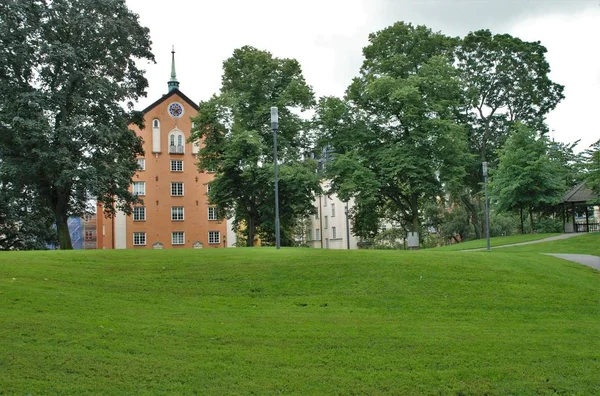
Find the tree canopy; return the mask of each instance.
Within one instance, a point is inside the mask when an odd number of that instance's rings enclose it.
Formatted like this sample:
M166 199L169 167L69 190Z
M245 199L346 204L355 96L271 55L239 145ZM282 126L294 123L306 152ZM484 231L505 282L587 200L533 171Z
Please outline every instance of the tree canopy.
M513 131L499 154L498 168L491 175L492 196L496 202L498 210L519 213L521 217L521 226L523 230L523 212L529 214L531 233L534 229L533 218L534 212L543 210L558 203L566 188L565 182L562 176L560 163L552 160L548 152L548 140L544 137L539 137L536 132L517 122L513 127Z
M332 181L332 189L345 199L354 198L357 204L354 209L355 233L364 237L375 234L380 219L394 220L408 230L419 231L421 203L443 197L442 185L452 185L463 177L463 161L466 150L464 128L456 122L455 112L460 105L461 92L458 71L452 66L453 50L457 41L427 28L400 22L369 36L369 44L363 51L365 58L359 74L348 88L345 100L327 98L320 100L316 119L325 140L329 142L336 154L329 168L328 174Z
M107 214L114 213L115 207L129 212L135 199L128 190L133 175L137 167L136 156L142 153L141 140L127 127L130 122L140 123L141 118L132 112L132 102L144 95L148 83L135 61L142 60L153 61L148 28L140 26L137 15L128 10L124 0L11 0L0 5L0 154L3 172L17 191L31 189L54 215L61 250L72 248L66 221L69 215L82 215L89 198L96 198L103 203Z
M195 127L191 139L203 139L204 144L199 153L199 169L204 170L215 170L215 177L211 184L209 196L210 202L216 205L220 218L232 217L235 224L245 237L247 246L253 246L258 235L264 243L273 241L275 228L274 197L273 138L270 120L270 107L275 106L279 109L278 149L280 214L282 245L293 243L293 230L297 220L313 212L312 202L314 193L319 190L319 179L314 161L306 159L311 145L307 122L300 117L295 110L305 110L314 105L313 91L305 82L299 63L293 59L282 59L274 57L268 52L246 46L235 50L232 56L224 62L221 93L200 104L199 113L195 120Z

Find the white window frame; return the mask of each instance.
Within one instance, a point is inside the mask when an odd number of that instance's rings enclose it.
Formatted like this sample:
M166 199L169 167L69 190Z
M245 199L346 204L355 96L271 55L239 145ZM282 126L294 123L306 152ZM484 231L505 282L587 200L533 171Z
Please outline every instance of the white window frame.
M328 216L324 216L324 224L323 229L328 229Z
M315 231L315 240L321 240L321 237L320 230L318 227Z
M174 245L184 245L185 243L185 232L181 231L173 231L171 237L171 244ZM177 241L176 239L177 236Z
M331 203L331 217L335 217L335 203Z
M138 171L144 171L146 170L145 163L145 158L138 158L137 161L138 167Z
M336 239L337 237L337 231L335 226L333 226L332 228L331 226L332 234L332 239Z
M171 182L170 184L171 192L171 196L184 196L184 183L182 182ZM177 185L181 185L181 194L174 194L174 192L176 193L179 192L177 188L176 187ZM177 189L174 191L174 186Z
M216 211L216 207L212 206L209 206L208 209L207 213L208 215L208 220L218 220Z
M171 221L184 221L184 207L182 206L173 206L175 207L171 207Z
M208 234L208 243L211 244L215 245L216 244L220 244L220 231L209 231ZM216 235L216 240L215 238Z
M136 181L134 182L133 183L133 195L140 196L145 196L146 194L145 181ZM141 192L139 191L140 189L141 191ZM137 189L136 187L137 185ZM141 185L141 189L140 187Z
M153 119L152 124L153 128L160 128L160 123L159 119L155 119L157 118Z
M144 206L134 206L133 209L133 221L146 221L146 207ZM136 211L136 210L138 210L137 214ZM141 213L141 217L140 215Z
M183 160L170 159L170 171L173 172L182 172L184 171L184 167ZM178 164L179 164L181 165L180 169L176 169L179 167L173 165Z
M133 235L133 245L136 246L145 246L146 244L146 232L134 232Z

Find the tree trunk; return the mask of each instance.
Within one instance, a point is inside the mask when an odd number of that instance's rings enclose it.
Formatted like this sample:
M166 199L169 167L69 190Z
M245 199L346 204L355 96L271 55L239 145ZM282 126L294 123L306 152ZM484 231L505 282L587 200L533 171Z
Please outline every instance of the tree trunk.
M524 223L523 216L523 210L524 209L520 208L520 228L521 234L524 234L524 228L523 221Z
M420 226L418 208L418 198L417 194L412 194L411 199L411 204L412 226L412 232L419 232Z
M481 223L479 217L479 210L471 201L469 196L461 196L461 200L470 215L471 221L473 226L475 234L475 239L481 239L482 235L481 230Z
M55 215L57 230L59 246L61 250L71 250L73 249L70 235L68 227L68 216L64 213L55 213Z
M532 208L529 208L529 212L530 226L530 233L533 234L534 232L534 224L533 219Z
M247 235L246 246L249 247L253 247L254 243L256 227L254 219L252 215L251 214L248 218L247 225Z

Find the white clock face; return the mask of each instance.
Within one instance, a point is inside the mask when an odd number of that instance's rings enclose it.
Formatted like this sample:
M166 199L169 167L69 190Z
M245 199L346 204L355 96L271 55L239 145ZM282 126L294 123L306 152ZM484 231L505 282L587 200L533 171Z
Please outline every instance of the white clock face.
M182 117L184 111L183 107L180 103L174 102L168 106L168 111L171 117L178 118Z

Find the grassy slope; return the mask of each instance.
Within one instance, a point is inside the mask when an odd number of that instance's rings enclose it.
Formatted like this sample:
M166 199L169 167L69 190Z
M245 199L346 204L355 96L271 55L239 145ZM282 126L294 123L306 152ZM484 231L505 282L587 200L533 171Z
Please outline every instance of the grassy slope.
M600 256L600 233L590 233L586 234L582 234L568 239L546 242L535 244L502 248L502 252L536 253L563 253L588 254Z
M490 238L490 242L491 246L498 246L537 240L559 235L559 233L545 233L543 234L523 234L500 237L496 237ZM457 251L470 249L485 248L487 245L487 239L483 239L468 241L461 243L434 248L438 250L449 251Z
M243 394L256 393L314 394L383 393L410 394L509 394L600 393L597 374L600 370L599 272L550 257L493 252L449 253L443 252L327 251L303 249L243 249L211 250L0 253L0 394L165 393Z

